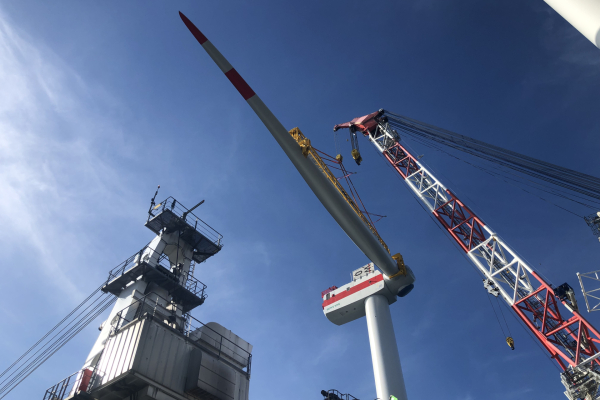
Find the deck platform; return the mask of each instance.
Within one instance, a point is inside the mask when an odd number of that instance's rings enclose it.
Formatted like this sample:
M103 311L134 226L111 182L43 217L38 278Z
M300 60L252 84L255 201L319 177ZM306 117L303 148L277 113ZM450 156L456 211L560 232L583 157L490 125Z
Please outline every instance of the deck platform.
M106 293L111 293L118 297L122 290L130 283L136 281L142 274L147 282L153 282L167 290L172 297L174 301L182 305L184 313L204 303L206 297L205 290L206 286L201 282L191 276L189 276L185 287L180 284L178 276L159 264L155 268L144 261L134 263L130 268L115 276L110 276L106 284L102 287L102 291Z
M192 246L194 250L193 260L199 263L204 261L221 250L221 236L215 231L211 233L211 228L198 218L194 221L189 221L194 218L193 214L186 214L185 217L178 215L174 210L164 207L155 215L146 222L145 226L157 234L165 227L167 232L172 232L177 230L181 230L181 239Z

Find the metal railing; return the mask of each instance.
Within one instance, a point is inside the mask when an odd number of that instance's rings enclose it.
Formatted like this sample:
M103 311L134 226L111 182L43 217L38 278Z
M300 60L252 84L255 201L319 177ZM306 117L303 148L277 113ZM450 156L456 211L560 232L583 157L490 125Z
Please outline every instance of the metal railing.
M132 303L117 313L111 322L113 334L129 323L137 319L141 319L145 316L150 316L155 317L159 321L169 325L175 323L177 319L177 313L175 309L168 308L170 301L153 292L145 295L138 300ZM183 331L183 323L180 331ZM186 318L182 316L181 319Z
M322 400L360 400L349 394L344 394L335 389L331 389L327 391L323 390L320 392L324 399Z
M96 368L88 367L74 373L46 390L43 400L63 400L69 398L77 399L76 395L83 394L89 394L94 385L98 375L95 369Z
M117 313L111 323L113 328L113 334L129 323L147 316L155 317L154 320L177 330L183 335L200 346L215 354L220 359L224 359L235 365L250 377L252 356L250 352L230 340L197 319L188 314L178 317L176 310L167 308L169 302L158 294L151 292ZM185 321L180 328L176 323L178 319Z
M194 214L180 203L174 198L170 196L166 199L160 202L149 211L148 221L156 215L166 210L169 210L182 219L216 245L220 247L223 236L213 228Z
M107 283L120 276L121 276L141 262L145 262L154 267L161 266L164 270L166 277L178 282L189 291L200 298L204 299L208 296L205 292L207 286L193 276L190 272L178 271L171 271L171 265L166 254L160 254L146 245L140 250L118 265L109 272ZM190 259L190 271L193 271L193 265L194 261ZM154 265L150 264L150 260L157 260Z

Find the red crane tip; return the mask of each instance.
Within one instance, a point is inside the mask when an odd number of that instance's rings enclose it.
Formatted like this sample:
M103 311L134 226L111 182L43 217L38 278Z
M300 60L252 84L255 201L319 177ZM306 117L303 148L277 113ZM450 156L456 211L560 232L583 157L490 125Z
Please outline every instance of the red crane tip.
M183 22L198 41L201 45L205 43L208 40L194 24L180 11L179 10L179 14Z

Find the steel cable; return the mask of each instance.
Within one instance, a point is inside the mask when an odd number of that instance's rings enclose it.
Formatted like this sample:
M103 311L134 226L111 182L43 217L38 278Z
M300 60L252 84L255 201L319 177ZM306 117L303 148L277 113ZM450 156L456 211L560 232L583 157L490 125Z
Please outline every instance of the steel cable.
M65 325L64 322L68 321L70 317L91 299L100 290L96 290L85 300L70 313L58 324L54 327L41 339L7 369L3 372L3 376L16 366L21 360L41 343L61 325L64 325L55 335L45 343L17 368L0 382L0 400L4 397L24 380L28 376L40 366L78 333L87 326L98 316L108 308L117 299L109 295L102 293L73 318Z
M30 352L55 330L88 301L96 294L98 293L104 284L95 290L72 311L58 323L54 327L32 346L21 356L12 364L5 370L0 374L0 378L6 374L10 370Z
M64 327L46 343L24 362L24 364L20 366L3 380L0 384L5 386L0 387L0 394L4 393L6 389L22 376L22 374L48 352L48 349L52 349L56 344L72 331L77 328L83 319L99 307L102 302L102 297L95 300ZM81 316L92 306L92 310L87 312L82 318ZM75 322L72 328L68 327ZM37 357L31 361L37 354ZM11 377L13 378L9 381L8 381ZM81 318L77 321L80 316ZM42 353L38 355L41 351Z
M31 365L18 376L22 379L15 383L16 379L13 380L13 384L6 389L3 388L0 394L0 399L4 398L7 395L32 373L38 368L61 348L86 327L116 301L116 298L112 297L108 297L102 306L95 308L96 312L87 319L84 323L79 325L75 330L65 334L61 337L62 341L60 342L55 342L50 349L46 350L43 355L41 355L35 360L40 360L41 357L45 355L37 364Z
M446 146L494 163L521 173L597 200L600 200L600 179L596 177L527 156L462 135L393 113L385 111L391 126L413 137L439 143Z
M529 179L519 174L501 169L495 170L491 170L483 166L472 163L432 143L426 141L421 138L411 137L411 139L425 146L441 152L453 158L480 170L486 173L501 179L507 179L517 183L522 183L541 191L573 202L594 210L600 208L600 203L596 204L588 204L574 199L576 198L586 201L597 201L576 194L571 191L561 189L552 184L547 184ZM513 185L530 194L534 194L515 184L505 181L507 183ZM562 207L553 203L551 204L570 212ZM545 201L549 201L537 195L536 196ZM542 189L547 188L548 190Z

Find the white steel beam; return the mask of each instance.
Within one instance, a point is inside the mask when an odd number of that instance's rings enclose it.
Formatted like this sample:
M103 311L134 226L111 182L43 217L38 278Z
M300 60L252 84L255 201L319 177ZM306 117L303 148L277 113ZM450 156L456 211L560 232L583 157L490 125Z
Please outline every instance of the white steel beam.
M586 307L589 312L596 311L600 311L600 274L599 276L600 270L584 273L577 273L583 295L586 303ZM588 288L590 284L595 283L596 287L590 290L585 290L583 279L588 279ZM593 302L590 308L590 300L594 301Z
M365 306L367 323L376 388L377 398L388 400L393 396L400 400L407 400L407 395L400 360L387 298L382 295L375 295L368 297L365 301Z

